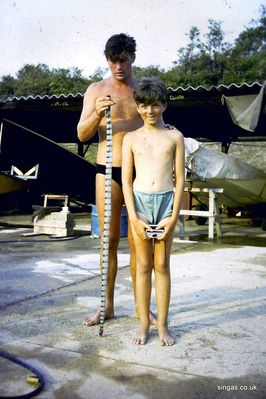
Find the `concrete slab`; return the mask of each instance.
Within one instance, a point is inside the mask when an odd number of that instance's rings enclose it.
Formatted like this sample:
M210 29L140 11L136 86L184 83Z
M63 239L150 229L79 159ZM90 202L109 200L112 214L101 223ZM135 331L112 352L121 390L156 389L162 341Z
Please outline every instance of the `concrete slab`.
M120 268L116 288L116 317L105 324L104 337L99 337L99 326L83 327L82 320L91 312L99 308L100 280L98 273L99 240L91 240L86 236L72 240L59 242L12 242L21 237L22 230L5 226L1 229L0 240L9 242L0 244L0 304L1 308L0 327L1 347L35 367L43 374L45 381L44 389L37 397L44 399L93 398L101 399L110 398L167 398L171 399L218 398L266 398L266 392L266 269L266 250L262 243L265 232L249 225L224 225L230 234L234 230L238 243L232 246L224 239L220 242L199 241L192 224L190 238L194 241L181 241L176 237L171 257L172 293L169 319L170 329L176 340L174 347L160 347L156 329L152 328L147 346L134 346L130 341L138 324L133 315L134 311L132 287L128 265L129 255L126 239L122 239L119 251ZM25 382L27 371L0 357L0 396L23 395L31 389ZM152 310L157 311L153 291ZM258 247L253 244L257 238Z

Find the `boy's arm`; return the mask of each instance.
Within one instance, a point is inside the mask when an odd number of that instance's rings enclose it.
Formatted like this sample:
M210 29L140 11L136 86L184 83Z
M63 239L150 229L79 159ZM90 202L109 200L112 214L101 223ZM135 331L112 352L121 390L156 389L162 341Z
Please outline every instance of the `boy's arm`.
M183 197L184 186L185 182L185 165L184 146L184 142L183 135L179 132L177 132L175 153L174 158L174 164L175 186L175 192L173 206L173 211L170 219L166 222L159 223L157 228L165 228L165 233L159 239L165 240L175 227L178 220L179 214L180 209Z
M183 198L184 189L185 181L185 153L184 140L183 136L179 131L179 137L178 135L175 154L174 170L175 178L175 192L172 217L176 224L178 220L179 214L180 209Z
M147 223L139 219L135 209L135 206L133 192L133 177L134 159L132 149L132 133L128 133L123 139L122 152L122 185L125 203L127 209L128 215L129 220L137 234L143 239L147 239L145 229L149 227Z
M122 153L122 186L125 202L127 209L129 219L131 222L137 219L137 215L135 209L133 194L133 174L134 160L131 145L131 134L129 133L123 138Z

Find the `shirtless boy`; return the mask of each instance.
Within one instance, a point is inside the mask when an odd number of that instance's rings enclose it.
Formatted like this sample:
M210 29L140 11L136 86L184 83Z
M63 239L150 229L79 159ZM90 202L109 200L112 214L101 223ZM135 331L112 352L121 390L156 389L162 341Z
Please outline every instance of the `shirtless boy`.
M144 78L138 84L133 94L137 105L137 110L143 120L144 125L136 130L127 134L124 138L122 152L122 179L124 196L129 218L131 224L136 251L136 299L140 323L139 330L133 338L133 344L143 344L147 342L150 324L149 314L152 285L151 281L153 267L155 274L155 285L158 316L157 323L160 344L169 346L174 344L174 340L168 330L168 312L170 300L170 252L175 226L177 222L184 189L184 142L182 134L177 129L171 130L165 128L162 116L166 108L167 98L167 89L164 83L155 78ZM163 234L155 240L153 249L153 239L147 238L146 231L151 224L157 225L157 229L164 229ZM133 178L133 171L134 167L136 172L135 178Z

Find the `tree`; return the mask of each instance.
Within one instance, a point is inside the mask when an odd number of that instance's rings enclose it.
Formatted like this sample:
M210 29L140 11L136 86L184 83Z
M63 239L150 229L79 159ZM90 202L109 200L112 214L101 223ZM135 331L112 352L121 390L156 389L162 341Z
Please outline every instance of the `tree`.
M140 79L140 78L153 76L156 77L163 79L164 74L164 70L157 65L150 65L148 66L143 68L135 66L133 66L133 72L134 76L135 76Z
M175 71L179 73L179 77L183 82L185 84L190 84L194 86L205 84L212 85L217 85L222 78L224 68L225 60L223 55L225 50L229 48L229 44L224 41L224 34L221 28L221 23L213 20L209 20L208 31L204 36L205 41L200 39L200 30L194 26L190 29L188 36L190 41L187 46L178 50L179 59L173 64L180 67Z
M34 65L30 64L26 64L17 72L17 78L14 78L9 75L3 76L0 82L0 90L2 98L5 99L11 96L15 96L56 95L73 93L75 94L79 92L84 93L91 80L84 77L81 70L75 67L70 69L64 68L55 69L50 70L47 65L43 64Z
M192 27L188 35L189 41L188 45L178 50L179 59L173 62L174 66L170 71L166 72L166 79L177 82L175 86L180 85L185 86L190 85L194 86L203 85L209 86L214 85L246 82L251 83L255 81L264 82L266 75L266 7L261 5L261 15L259 21L251 21L252 26L245 29L238 37L233 45L224 41L224 34L221 27L221 23L213 20L209 20L208 31L201 40L201 33L197 27Z
M180 48L178 51L179 56L179 60L172 63L175 65L179 65L185 72L189 73L193 73L194 71L194 63L198 56L199 50L201 46L200 37L200 30L195 26L193 26L190 30L188 34L186 34L190 41L188 45L185 47Z
M16 85L16 91L15 96L22 96L35 95L39 94L41 95L50 93L49 92L50 72L48 66L44 64L33 65L31 64L27 64L19 70L17 74Z
M74 93L75 94L79 92L83 93L86 90L89 80L83 77L81 69L75 68L60 68L58 69L53 69L50 74L49 85L47 89L50 95L54 94L55 95Z
M16 79L10 75L5 75L7 76L3 76L2 81L0 81L0 100L5 98L14 96L16 91Z
M108 69L109 68L102 68L98 67L90 77L89 76L90 83L94 83L98 81L102 80Z
M233 45L224 41L224 33L222 29L222 22L209 20L207 32L203 36L197 27L193 26L187 35L189 41L187 46L181 48L177 51L178 59L173 62L173 67L166 71L158 65L150 65L144 68L133 66L134 75L139 78L147 76L157 76L165 81L168 86L176 87L181 86L186 87L190 85L196 87L200 85L210 86L214 85L235 83L239 84L243 82L251 83L255 81L263 83L266 76L266 6L261 6L261 15L258 21L251 21L251 25L240 34ZM105 76L107 69L98 67L89 78L84 77L81 70L77 68L62 68L50 70L47 65L43 64L34 65L26 64L18 71L16 79L9 75L3 76L0 82L1 99L14 96L66 94L73 93L84 93L89 84L99 81Z
M235 44L227 54L227 63L223 81L227 84L233 81L237 83L244 81L250 83L255 81L264 82L266 75L266 7L261 5L261 15L259 21L251 21L252 26L247 28L245 31L241 32L238 38L236 39Z

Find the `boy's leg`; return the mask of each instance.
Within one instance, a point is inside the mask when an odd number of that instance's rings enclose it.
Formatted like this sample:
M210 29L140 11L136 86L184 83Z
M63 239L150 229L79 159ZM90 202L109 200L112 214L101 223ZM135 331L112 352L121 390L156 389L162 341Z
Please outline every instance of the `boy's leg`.
M136 308L136 252L134 240L133 236L132 229L130 222L128 220L128 241L130 252L130 273L133 285L134 299L134 303Z
M144 240L141 238L133 231L133 234L136 251L136 300L138 311L138 315L140 322L139 330L136 334L133 339L133 343L138 344L145 344L148 338L148 334L150 323L150 318L149 314L151 293L151 278L153 266L152 254L152 244L151 240Z
M139 318L137 307L136 292L136 252L134 240L131 225L132 224L128 223L128 239L130 251L130 272L132 280L134 293L135 313L136 317ZM156 317L151 310L149 312L150 322L152 325L156 325L157 321Z
M105 316L107 320L114 316L114 290L117 271L117 253L120 237L120 220L123 201L123 196L121 187L116 182L112 181L112 210L109 237L109 263L106 293L106 311ZM105 206L104 202L105 190L105 176L97 173L96 178L96 201L100 228L101 233L104 227L104 210ZM100 309L93 315L85 320L83 324L89 326L99 324L100 320ZM101 255L101 259L100 263L102 269L102 252Z
M156 298L158 312L157 321L157 326L161 345L173 345L175 341L174 340L169 333L168 328L168 315L170 299L171 284L170 271L170 253L172 241L173 237L171 236L165 241L155 240L154 257L155 281Z

